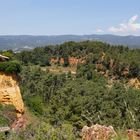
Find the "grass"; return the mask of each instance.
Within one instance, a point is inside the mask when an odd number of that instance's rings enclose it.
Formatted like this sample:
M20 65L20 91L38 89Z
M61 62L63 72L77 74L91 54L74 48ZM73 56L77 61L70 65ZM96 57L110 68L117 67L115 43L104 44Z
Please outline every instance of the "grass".
M128 140L127 134L125 130L118 130L117 132L116 130L117 136L112 139L113 140Z

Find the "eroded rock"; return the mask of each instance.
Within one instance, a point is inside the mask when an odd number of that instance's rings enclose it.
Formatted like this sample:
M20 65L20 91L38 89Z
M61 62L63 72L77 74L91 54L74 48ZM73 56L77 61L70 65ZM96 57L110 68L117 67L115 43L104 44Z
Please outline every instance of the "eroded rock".
M80 64L85 62L85 60L81 58L77 59L79 58L72 57L70 57L69 56L68 61L70 65L71 66L78 65L79 62ZM64 63L64 58L51 58L51 63L54 64L60 63L62 66Z
M16 112L17 118L21 117L24 113L24 106L20 91L19 85L19 81L17 76L15 75L17 74L5 74L4 72L0 72L0 103L3 104L10 105L14 105L16 109Z
M97 125L92 125L91 127L85 126L83 128L81 134L83 140L111 140L112 138L112 137L116 136L116 132L115 132L113 127L111 126L107 127L102 125L95 124Z

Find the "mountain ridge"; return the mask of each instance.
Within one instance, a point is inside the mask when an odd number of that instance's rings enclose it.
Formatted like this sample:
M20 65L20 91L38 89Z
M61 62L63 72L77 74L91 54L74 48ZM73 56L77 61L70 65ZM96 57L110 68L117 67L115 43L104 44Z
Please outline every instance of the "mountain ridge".
M123 45L127 46L131 48L140 48L140 36L136 36L132 35L124 36L108 34L100 35L96 34L93 34L89 35L0 35L0 50L9 49L16 50L14 51L23 50L27 50L32 49L36 47L50 45L61 44L68 41L75 41L79 42L80 41L91 40L96 41L94 40L105 42L114 45Z

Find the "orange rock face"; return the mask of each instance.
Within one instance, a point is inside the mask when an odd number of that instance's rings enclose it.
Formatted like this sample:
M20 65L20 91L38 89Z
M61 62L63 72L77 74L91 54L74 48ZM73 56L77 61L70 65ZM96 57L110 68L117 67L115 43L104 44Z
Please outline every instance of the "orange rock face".
M82 63L85 62L80 59L72 57L70 57L69 60L70 65L77 65L78 63Z
M70 65L77 65L79 63L84 63L84 60L73 57L70 57L68 60ZM62 66L64 63L64 58L52 58L51 61L51 63L56 64L56 63L60 63Z
M17 118L21 117L24 113L24 106L20 91L18 80L17 76L14 74L6 74L2 72L0 72L0 103L3 104L9 105L10 104L15 106L16 110Z

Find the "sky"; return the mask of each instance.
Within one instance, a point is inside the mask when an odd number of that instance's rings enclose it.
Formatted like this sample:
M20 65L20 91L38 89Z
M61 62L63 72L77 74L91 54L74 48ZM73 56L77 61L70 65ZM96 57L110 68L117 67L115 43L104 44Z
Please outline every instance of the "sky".
M140 0L0 0L0 35L55 35L74 34L78 35L93 34L105 34L128 35L140 35Z

